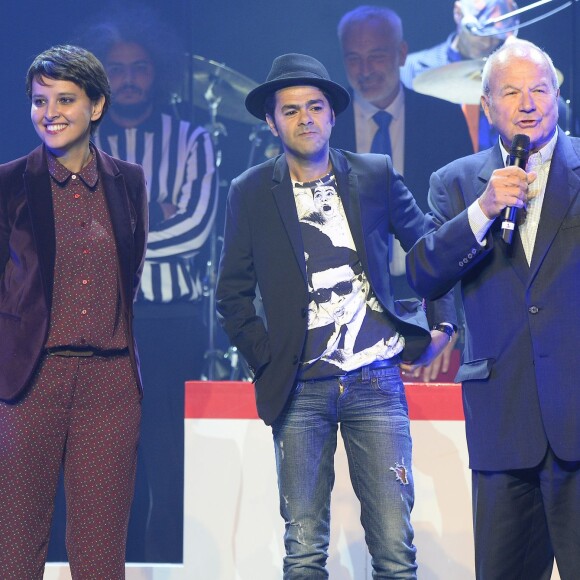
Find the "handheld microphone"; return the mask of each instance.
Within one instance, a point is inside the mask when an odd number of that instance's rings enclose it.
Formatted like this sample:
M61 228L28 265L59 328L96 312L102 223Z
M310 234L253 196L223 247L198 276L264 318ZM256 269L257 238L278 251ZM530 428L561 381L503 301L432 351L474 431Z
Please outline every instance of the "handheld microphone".
M530 140L529 136L522 134L518 134L513 137L510 152L508 166L516 166L525 170L529 155L530 144ZM507 244L511 244L515 228L517 212L518 207L512 206L507 206L504 210L502 224L501 223L502 238Z

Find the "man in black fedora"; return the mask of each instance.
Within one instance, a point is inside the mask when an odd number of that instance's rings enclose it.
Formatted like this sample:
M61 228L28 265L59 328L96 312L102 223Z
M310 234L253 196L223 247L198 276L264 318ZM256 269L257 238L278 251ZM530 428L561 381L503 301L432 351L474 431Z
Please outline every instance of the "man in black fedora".
M418 207L387 155L349 153L328 148L335 117L349 105L349 92L331 80L322 63L307 55L287 54L275 59L266 82L248 93L245 106L256 118L265 119L274 135L280 137L283 153L233 179L228 197L224 241L217 283L217 310L224 329L254 371L258 415L273 428L281 513L286 523L284 579L328 578L325 566L328 555L331 488L334 481L333 458L340 424L349 462L352 485L361 503L361 518L376 578L416 577L415 551L410 515L414 500L410 434L406 400L399 369L428 364L444 347L454 331L455 310L450 296L431 302L394 302L388 269L389 233L393 233L407 250L432 225ZM261 291L265 320L257 316L254 304L257 285Z

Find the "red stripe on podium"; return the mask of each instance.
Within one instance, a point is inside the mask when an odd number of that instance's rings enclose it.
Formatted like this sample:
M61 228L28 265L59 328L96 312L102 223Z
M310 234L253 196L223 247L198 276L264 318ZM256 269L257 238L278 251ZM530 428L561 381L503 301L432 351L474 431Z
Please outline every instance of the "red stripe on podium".
M187 381L185 385L185 419L258 419L255 403L253 384L248 382L226 381ZM459 421L464 419L461 396L461 386L450 383L406 383L405 386L411 420L455 420Z
M461 386L453 383L405 383L406 394L409 408L409 413L411 420L442 420L463 421L464 417L461 393Z
M253 383L233 381L190 381L185 383L185 419L203 418L214 419L222 418L233 419L254 419L258 418L255 402Z

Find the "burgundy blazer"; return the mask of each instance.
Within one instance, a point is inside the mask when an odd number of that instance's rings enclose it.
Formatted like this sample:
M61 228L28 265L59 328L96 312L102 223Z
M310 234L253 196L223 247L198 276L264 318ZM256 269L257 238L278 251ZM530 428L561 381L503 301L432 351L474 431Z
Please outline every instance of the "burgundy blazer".
M52 297L56 247L51 185L44 146L40 145L27 156L0 166L0 399L7 401L16 399L24 392L41 359L48 334ZM118 253L118 271L122 310L127 325L129 350L136 377L141 388L138 359L132 331L132 305L139 283L145 252L148 223L146 186L143 171L139 166L115 159L96 149L97 165L109 210Z

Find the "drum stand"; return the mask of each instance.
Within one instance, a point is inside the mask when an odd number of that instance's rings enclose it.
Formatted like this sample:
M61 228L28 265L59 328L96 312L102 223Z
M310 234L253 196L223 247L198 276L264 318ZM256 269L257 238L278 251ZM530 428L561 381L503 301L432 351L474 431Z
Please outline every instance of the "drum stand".
M217 224L215 220L210 235L210 253L206 266L205 276L202 282L202 292L207 305L207 314L208 338L207 349L204 354L204 371L201 376L201 380L213 381L218 380L251 380L252 374L246 362L238 352L236 347L231 346L225 352L216 347L216 332L217 326L215 289L217 278L217 268L219 256L218 245L223 243L223 238L217 234ZM216 169L218 176L215 195L220 196L221 184L219 178L219 169L222 159L222 154L219 144L220 138L227 135L227 130L222 123L217 122L217 114L222 97L217 95L214 90L220 80L216 77L210 79L204 94L206 106L210 113L210 122L206 127L211 136L216 153Z

